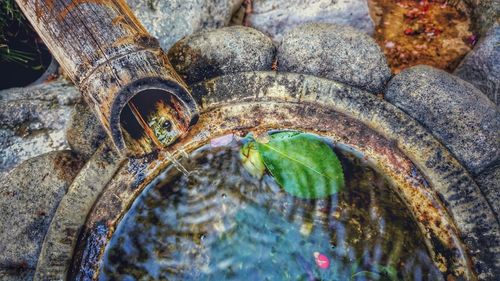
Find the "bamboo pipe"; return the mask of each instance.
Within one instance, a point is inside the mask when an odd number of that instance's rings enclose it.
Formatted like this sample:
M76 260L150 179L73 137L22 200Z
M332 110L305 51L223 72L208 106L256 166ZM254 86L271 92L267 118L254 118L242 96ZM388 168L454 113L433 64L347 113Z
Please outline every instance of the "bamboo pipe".
M189 127L197 120L198 112L196 104L185 84L172 67L156 39L149 34L136 18L124 0L16 0L19 6L70 79L74 82L112 139L117 149L127 155L140 156L151 152L160 146L168 145L186 133ZM170 116L166 116L178 129L168 143L160 143L146 121L148 114L140 106L135 106L131 99L141 96L143 106L150 97L157 96L160 91L164 104L170 105ZM127 106L137 120L126 122L138 122L144 131L144 137L150 137L149 141L131 136L123 124L122 112ZM151 100L151 104L159 100Z

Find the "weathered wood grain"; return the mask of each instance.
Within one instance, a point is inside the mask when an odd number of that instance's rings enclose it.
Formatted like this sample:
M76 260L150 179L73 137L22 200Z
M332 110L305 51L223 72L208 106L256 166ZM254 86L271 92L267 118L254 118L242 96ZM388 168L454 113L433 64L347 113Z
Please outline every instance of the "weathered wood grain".
M16 0L23 11L62 68L79 89L87 102L98 116L119 150L125 152L146 153L150 151L126 146L120 125L120 114L122 109L134 95L150 88L163 90L177 98L184 107L180 122L190 124L197 115L196 104L189 93L185 84L172 67L157 40L148 33L123 0Z

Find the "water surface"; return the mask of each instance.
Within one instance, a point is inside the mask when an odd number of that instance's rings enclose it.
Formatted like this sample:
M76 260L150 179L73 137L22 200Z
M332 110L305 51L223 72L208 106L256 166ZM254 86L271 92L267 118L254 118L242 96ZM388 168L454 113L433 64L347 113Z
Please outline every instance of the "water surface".
M191 174L187 176L172 167L166 170L163 176L144 191L121 222L106 249L100 280L346 280L444 280L442 275L432 262L420 233L410 214L402 202L391 190L391 186L385 178L362 160L349 153L335 149L344 169L346 184L344 191L324 199L314 200L298 199L284 192L268 174L261 180L251 177L241 164L238 153L239 145L212 148L207 146L192 154L190 158L181 162ZM327 259L330 265L325 268L319 267L317 256Z

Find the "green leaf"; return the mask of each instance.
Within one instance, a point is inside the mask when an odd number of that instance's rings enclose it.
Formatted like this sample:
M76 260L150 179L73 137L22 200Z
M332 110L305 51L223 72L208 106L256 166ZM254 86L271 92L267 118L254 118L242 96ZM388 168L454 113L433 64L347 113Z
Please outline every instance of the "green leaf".
M255 141L251 141L244 144L240 151L240 158L242 159L242 163L245 169L253 176L259 179L261 179L265 171L265 166L262 158L260 153L257 149L257 145Z
M257 141L257 147L265 165L276 181L289 193L300 198L310 199L313 198L322 198L336 193L342 189L344 185L344 179L342 167L340 161L330 147L322 140L318 137L310 134L291 132L283 132L271 135L267 142L261 142Z

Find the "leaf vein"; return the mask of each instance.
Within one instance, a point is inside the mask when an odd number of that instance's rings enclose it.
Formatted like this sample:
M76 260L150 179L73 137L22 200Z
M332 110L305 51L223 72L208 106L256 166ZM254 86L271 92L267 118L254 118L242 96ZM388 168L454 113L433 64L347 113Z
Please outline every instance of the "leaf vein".
M278 150L264 143L258 143L276 152L284 157L305 167L308 168L318 174L322 176L326 177L330 179L335 180L335 178L334 178L322 173L311 167L298 160L293 158Z

